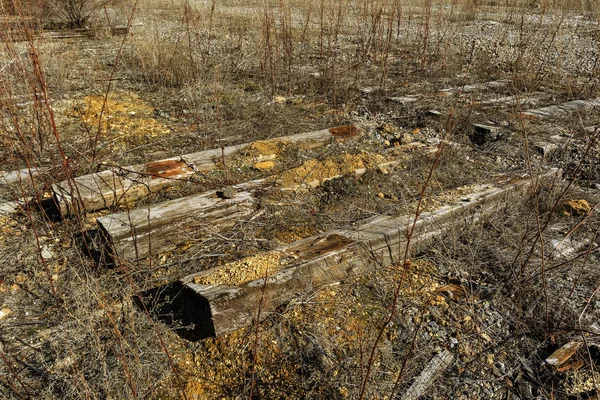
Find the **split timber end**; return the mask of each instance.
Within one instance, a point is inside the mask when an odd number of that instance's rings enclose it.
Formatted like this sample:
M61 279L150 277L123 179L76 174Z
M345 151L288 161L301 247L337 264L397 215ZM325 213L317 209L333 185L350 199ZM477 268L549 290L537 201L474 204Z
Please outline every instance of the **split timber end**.
M263 317L298 294L312 290L318 286L342 280L350 276L370 271L402 261L401 257L404 253L408 227L412 225L411 216L397 217L381 215L367 220L352 229L335 230L290 244L276 250L282 254L279 263L279 270L265 277L238 284L222 285L205 284L204 278L218 271L218 268L190 275L177 282L185 290L186 304L193 308L196 302L208 311L190 324L204 332L213 332L216 337L250 325L259 316ZM510 198L527 192L531 182L530 178L516 179L505 186L477 187L477 191L468 196L468 200L462 199L432 212L423 213L415 225L412 242L412 251L421 249L461 222L474 223ZM555 170L542 176L547 179L558 175ZM194 340L203 339L203 335L194 335Z

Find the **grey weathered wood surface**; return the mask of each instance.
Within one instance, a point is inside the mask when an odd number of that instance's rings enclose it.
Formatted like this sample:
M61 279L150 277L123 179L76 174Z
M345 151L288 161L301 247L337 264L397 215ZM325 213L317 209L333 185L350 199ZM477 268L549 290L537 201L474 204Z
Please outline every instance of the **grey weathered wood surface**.
M0 171L0 184L10 184L18 182L30 182L32 178L39 175L39 171L35 169L30 169L26 168L21 170L11 171Z
M120 260L133 260L143 258L158 253L174 249L179 245L191 240L195 240L220 226L225 226L234 222L238 219L248 215L254 210L255 199L251 190L260 186L265 180L259 180L232 187L236 190L235 195L227 199L217 197L217 191L211 191L183 198L171 200L148 207L104 216L97 219L98 226L104 231L108 242L114 256Z
M600 107L600 99L593 99L589 100L575 100L556 105L553 105L536 109L527 110L521 114L523 115L539 119L552 118L559 118L568 116L578 112L594 109Z
M236 195L229 199L220 198L215 191L210 191L124 212L112 214L98 218L97 223L104 233L114 256L120 260L135 260L174 249L181 244L206 234L212 229L229 225L252 212L256 203L255 190L262 188L269 182L266 178L232 186ZM324 181L312 181L289 187L277 187L276 190L293 190L302 187L317 187ZM359 176L365 173L367 169L359 169L353 172ZM396 164L396 162L385 162L378 167L386 167ZM339 176L331 176L328 180ZM427 149L431 148L423 145Z
M215 269L201 272L187 276L180 281L182 289L181 294L187 312L198 332L195 337L193 333L187 336L198 340L208 335L220 336L250 324L256 318L259 308L263 317L296 294L308 291L320 285L331 283L403 260L408 229L412 224L412 216L399 217L382 215L366 221L350 229L339 229L299 241L277 249L282 255L283 269L265 278L256 280L237 286L211 285L198 284L198 278L211 274ZM521 179L500 187L477 187L469 197L469 201L459 201L432 212L423 213L416 222L411 244L411 251L417 251L430 243L433 238L437 237L461 222L475 222L483 215L502 205L507 198L527 191L531 180Z
M199 171L206 171L220 168L223 161L229 160L240 151L248 147L254 142L203 151L179 157L170 158L152 163L110 169L88 175L78 177L71 181L64 181L53 185L53 191L57 200L60 210L63 215L79 211L93 211L113 206L117 204L134 202L142 198L151 192L155 192L180 180L185 180ZM312 148L322 146L334 141L336 137L333 132L336 128L322 130L270 139L282 143L292 145L300 145L304 148ZM364 125L353 125L361 132ZM168 167L160 169L164 164Z
M472 93L481 91L489 89L496 89L505 87L510 84L510 80L499 80L497 81L491 81L482 83L468 84L451 88L441 90L440 92L441 94L450 95L462 93Z
M21 209L25 207L32 199L31 197L22 198L17 200L2 202L0 202L0 215L9 215L18 213Z
M454 355L447 349L442 351L434 356L402 397L402 400L416 400L420 398L434 382L439 376L442 373L451 365L454 359Z

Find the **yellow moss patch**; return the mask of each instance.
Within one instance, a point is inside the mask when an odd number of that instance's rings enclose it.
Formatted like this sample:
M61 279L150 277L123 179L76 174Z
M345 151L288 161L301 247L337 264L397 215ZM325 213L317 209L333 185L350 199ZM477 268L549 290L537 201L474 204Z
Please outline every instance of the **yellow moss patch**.
M259 254L241 259L227 264L215 270L208 275L198 277L194 278L194 283L208 285L227 285L234 286L243 284L264 277L273 273L281 267L280 263L282 255L280 252L270 252Z
M562 211L565 216L574 216L578 217L587 215L591 212L591 208L588 202L583 199L578 200L572 200L565 202L562 206Z
M377 154L372 154L367 152L363 152L357 155L345 154L321 160L312 159L305 162L299 167L286 171L277 179L277 183L281 186L286 187L291 187L304 184L311 185L319 184L329 179L342 175L353 172L360 169L371 168L386 161L385 157Z
M244 155L252 157L260 157L278 155L284 150L285 144L280 141L276 140L262 140L254 142L243 151Z
M253 168L259 171L267 171L272 170L275 166L274 162L270 161L263 161L255 164L254 164Z
M9 217L4 215L0 215L0 243L5 242L7 238L17 235L20 235L20 232L14 228L18 225L16 221Z
M74 112L92 132L96 132L100 122L100 127L102 136L116 139L118 148L126 142L139 143L148 139L171 133L168 127L154 119L154 109L145 103L136 95L128 93L116 93L109 95L104 108L104 95L97 95L87 96L82 103L75 108Z

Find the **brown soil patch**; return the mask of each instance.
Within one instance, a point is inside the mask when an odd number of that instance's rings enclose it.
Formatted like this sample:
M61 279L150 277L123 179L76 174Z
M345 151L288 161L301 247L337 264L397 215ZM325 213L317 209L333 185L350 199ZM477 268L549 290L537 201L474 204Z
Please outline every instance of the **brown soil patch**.
M362 169L371 168L385 162L386 158L381 155L363 152L357 155L345 154L321 160L314 159L308 160L298 167L284 172L277 180L277 184L283 187L290 187L302 185L316 186L327 180Z

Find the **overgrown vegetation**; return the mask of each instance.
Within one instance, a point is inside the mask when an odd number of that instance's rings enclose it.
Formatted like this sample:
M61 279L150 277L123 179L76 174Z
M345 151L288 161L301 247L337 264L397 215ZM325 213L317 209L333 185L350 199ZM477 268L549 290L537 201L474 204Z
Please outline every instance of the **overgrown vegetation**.
M598 97L600 70L600 6L591 0L554 1L398 0L135 1L57 0L42 5L0 0L0 261L0 397L11 399L102 398L176 399L241 398L402 399L434 355L449 351L454 361L421 398L594 398L600 392L600 289L597 204L600 199L598 106L534 119L522 111ZM332 229L352 228L377 215L407 216L408 223L452 201L470 202L469 191L477 185L507 185L510 176L528 176L531 191L502 201L494 213L458 223L424 249L406 245L407 260L329 285L320 285L283 303L261 321L226 336L192 343L177 335L189 321L170 308L172 283L191 273L232 263ZM224 226L203 222L170 232L177 244L174 249L137 260L112 258L97 218L119 212L151 208L166 201L264 178L250 214L233 218ZM222 149L213 169L177 179L134 204L118 204L99 210L61 215L53 185L63 181L74 199L81 197L75 177L114 167L120 177L131 172L127 166L191 154L205 149ZM260 153L257 146L228 159L224 147L352 123L365 123L364 135L316 147L260 142L277 148ZM543 360L570 340L584 345L560 371ZM289 187L315 177L315 169L332 179L301 190L281 189L283 178L292 172ZM339 160L356 160L360 174L339 175ZM157 288L169 301L145 304L136 300ZM563 179L536 180L552 167L561 168ZM20 180L4 171L23 170ZM257 167L265 159L274 165Z

